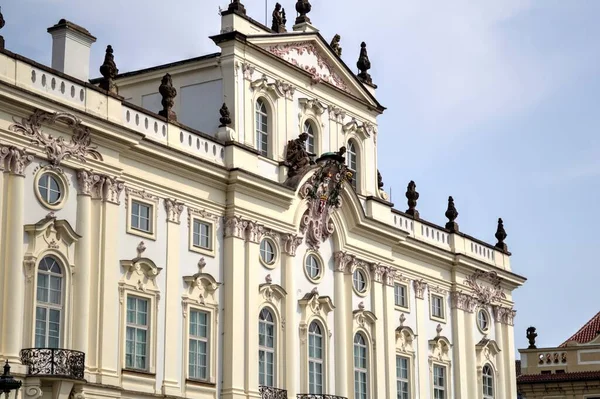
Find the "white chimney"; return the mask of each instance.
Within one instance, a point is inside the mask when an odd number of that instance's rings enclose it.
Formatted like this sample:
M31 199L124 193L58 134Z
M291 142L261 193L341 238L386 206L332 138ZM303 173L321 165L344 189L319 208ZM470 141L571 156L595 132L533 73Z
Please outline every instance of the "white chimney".
M89 79L90 47L97 39L82 27L62 18L58 23L47 30L53 37L52 52L52 68L71 76L87 82Z

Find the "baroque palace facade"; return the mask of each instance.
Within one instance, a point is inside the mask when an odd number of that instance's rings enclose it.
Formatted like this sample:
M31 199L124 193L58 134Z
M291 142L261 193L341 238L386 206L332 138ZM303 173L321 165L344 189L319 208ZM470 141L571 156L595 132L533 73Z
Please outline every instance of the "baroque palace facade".
M512 271L502 221L495 226L498 242L492 246L460 232L453 198L448 198L447 223L441 227L421 218L417 209L418 192L413 181L407 187L408 210L396 210L388 200L377 167L377 118L385 109L376 100L366 45L356 46L358 75L341 61L340 36L326 42L309 20L310 2L298 0L294 27L287 33L284 9L276 6L271 29L249 18L242 2L235 0L221 13L221 32L211 37L221 52L135 72L118 74L112 47L108 46L100 78L89 80L89 57L95 38L86 29L63 19L47 30L53 37L52 67L45 66L0 47L0 285L2 289L0 358L8 358L13 376L24 382L19 394L26 399L148 398L161 397L194 398L516 398L512 292L526 280Z

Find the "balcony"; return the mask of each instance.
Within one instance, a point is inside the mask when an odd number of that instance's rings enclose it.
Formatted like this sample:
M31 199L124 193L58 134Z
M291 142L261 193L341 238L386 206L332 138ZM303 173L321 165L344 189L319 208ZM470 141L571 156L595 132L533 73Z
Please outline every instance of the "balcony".
M56 377L79 380L84 380L85 358L85 353L78 351L64 349L42 348L21 349L21 360L22 364L28 366L28 375L42 377Z
M266 386L260 386L259 389L260 394L262 399L287 399L287 390Z
M297 399L347 399L347 398L340 396L325 394L297 394Z

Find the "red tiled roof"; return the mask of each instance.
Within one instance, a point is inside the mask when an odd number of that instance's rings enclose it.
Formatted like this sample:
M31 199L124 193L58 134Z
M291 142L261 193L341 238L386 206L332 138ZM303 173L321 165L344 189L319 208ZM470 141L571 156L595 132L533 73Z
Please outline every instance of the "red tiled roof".
M530 383L540 383L563 382L588 381L596 380L600 382L600 370L598 371L593 371L551 374L524 374L517 377L517 384Z
M600 312L599 312L583 326L572 336L569 339L562 343L559 347L565 347L569 341L575 341L579 343L586 343L591 341L597 337L600 331Z

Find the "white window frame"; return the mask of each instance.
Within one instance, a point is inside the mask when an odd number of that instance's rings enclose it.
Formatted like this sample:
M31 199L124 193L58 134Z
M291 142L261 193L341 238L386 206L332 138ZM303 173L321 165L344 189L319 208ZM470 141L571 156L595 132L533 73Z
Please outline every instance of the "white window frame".
M151 194L126 187L127 221L127 233L153 240L156 240L157 234L157 226L158 206L159 198ZM141 230L132 226L133 202L135 202L150 207L150 231Z
M150 298L138 295L135 293L126 294L125 309L125 349L124 353L125 357L124 364L124 368L127 370L148 372L150 369L150 344L152 337L151 332L151 328L153 320L151 318L151 309L152 303ZM133 356L132 365L127 365L127 340L129 328L134 330L132 331L143 330L146 332L145 352L145 367L141 368L136 366L136 359L138 355L136 350L137 344L137 340L134 340ZM142 325L128 322L129 304L130 299L136 300L136 306L139 301L146 301L146 324ZM137 306L136 307L136 322L138 313Z
M397 395L397 399L410 399L412 391L411 376L412 371L411 358L403 355L397 354L396 357L396 377ZM407 376L405 377L400 376L399 362L404 361L402 360L406 361L407 371ZM406 384L407 388L406 396L400 391L400 384Z
M188 379L195 381L210 382L211 373L212 371L211 358L212 347L211 343L213 334L213 328L211 312L209 310L201 309L190 305L188 312L189 318L187 324L187 360L186 364L187 366L186 370ZM191 341L193 340L206 343L206 377L202 378L194 375L194 377L190 371L191 367ZM206 337L198 336L192 336L191 331L192 313L206 314ZM197 363L195 368L198 368Z
M446 305L445 300L446 302L445 296L431 293L430 296L430 318L437 321L444 322L446 321ZM435 314L435 309L437 308L436 303L439 298L440 306L441 316Z
M494 370L492 366L486 363L482 369L482 391L483 399L495 399L495 387ZM492 393L490 396L486 391L486 380L491 385L487 385L492 389ZM489 374L485 374L486 368L491 372Z
M360 332L356 332L353 337L353 365L354 377L353 381L354 391L354 399L368 399L370 396L370 390L369 355L370 357L369 348L369 340L364 334ZM357 385L357 375L364 375L365 381L365 387L364 396L360 396L356 389ZM356 355L357 347L358 345L359 349L364 349L364 368L357 364L356 359L357 361ZM358 343L356 341L357 337L361 338L364 344Z
M355 294L361 297L365 297L369 291L370 287L370 283L369 274L365 269L361 267L356 267L352 273L352 284L353 290ZM355 277L359 272L362 276L364 280L364 289L365 290L361 291L357 288L355 282L356 284L357 279Z
M270 269L274 269L279 261L279 256L280 250L278 245L275 240L269 237L264 237L259 243L259 259L262 265ZM269 262L263 258L263 243L270 243L273 253L273 259Z
M59 210L63 208L68 198L69 190L68 191L69 184L64 174L56 170L50 169L49 166L39 169L34 178L34 192L37 199L45 208L53 210ZM46 176L53 178L57 183L59 187L60 197L56 202L52 203L49 202L47 197L43 195L39 188L39 185Z
M440 396L436 397L436 392L443 392L443 395L441 399L449 399L449 372L448 374L449 367L446 365L435 363L433 363L432 368L431 374L432 378L432 399L440 399ZM440 369L443 370L443 385L441 386L437 384L436 375L436 369Z
M489 332L491 320L489 312L485 309L483 308L479 308L476 314L476 323L478 328L480 332L485 333ZM485 326L482 326L480 322L481 320L481 315L484 315L486 324Z
M271 125L272 119L270 116L270 105L266 99L263 96L256 98L254 105L254 129L256 138L255 143L256 149L259 153L259 155L268 158L272 157L272 137L271 133L272 129ZM264 117L266 127L266 131L261 131L258 127ZM266 135L266 149L262 149L263 139ZM259 102L263 105L265 111L259 108Z
M308 393L313 394L325 394L327 391L326 382L327 378L326 361L326 336L327 332L322 323L316 320L312 320L309 324L308 328L307 337L307 377ZM317 365L321 365L321 392L312 392L310 380L310 369L311 363ZM317 334L311 332L313 323L319 328L320 332L319 336L321 339L321 358L310 357L311 345L311 336L317 336Z
M318 141L319 133L315 123L312 119L308 118L304 120L302 127L302 133L306 133L308 136L306 143L306 150L310 153L317 154L319 149L318 146ZM310 147L310 143L312 139L312 150Z
M311 282L317 284L322 280L324 273L324 263L322 258L317 252L313 251L307 251L304 257L303 263L303 267L304 273L307 279ZM318 274L314 277L310 275L308 268L308 262L310 258L314 258L317 264L318 270Z
M278 374L277 371L278 365L277 352L278 338L277 317L273 309L267 306L263 306L259 313L259 340L258 344L259 348L259 365L258 363L259 383L260 386L277 387L277 378ZM272 383L269 385L267 381L261 384L260 380L261 372L267 380L267 374L266 361L264 364L265 369L261 371L260 362L260 353L263 352L266 358L271 353L273 360L273 368ZM264 323L265 326L269 325L272 327L273 335L273 346L261 345L260 343L261 327ZM261 319L263 312L268 312L272 320L270 321ZM266 340L266 333L265 338Z
M359 176L360 162L359 158L360 152L359 146L357 140L352 138L347 141L347 151L346 155L347 165L348 169L353 173L351 185L354 189L354 190L358 192L360 187L359 180ZM351 143L354 150L351 149ZM354 168L352 167L352 163L354 163Z
M410 305L409 304L409 291L408 284L401 283L395 282L394 285L394 303L395 307L404 310L408 310ZM397 287L401 287L404 288L404 304L398 303L397 300L398 297L397 292Z
M214 220L207 219L197 216L190 216L189 231L189 250L195 252L204 254L215 257L216 226ZM195 237L195 226L197 223L202 224L209 226L209 247L207 248L200 246L195 245L194 241Z
M36 267L36 288L35 293L34 322L35 327L33 332L34 338L34 346L37 348L61 348L63 345L63 338L65 335L65 324L64 320L65 306L65 271L66 271L60 259L51 254L47 254L41 258ZM48 276L48 283L50 284L51 277L59 277L61 283L59 292L60 300L60 304L56 304L49 301L41 302L38 297L38 292L40 288L39 283L39 278L40 274ZM58 341L56 346L50 346L49 341L50 337L49 333L50 317L50 311L59 311L59 334L57 338ZM44 322L44 346L37 346L37 312L38 308L45 310L46 314ZM45 258L51 258L56 264L60 271L60 275L52 272L40 270L40 265ZM51 286L47 286L48 296L50 296Z

